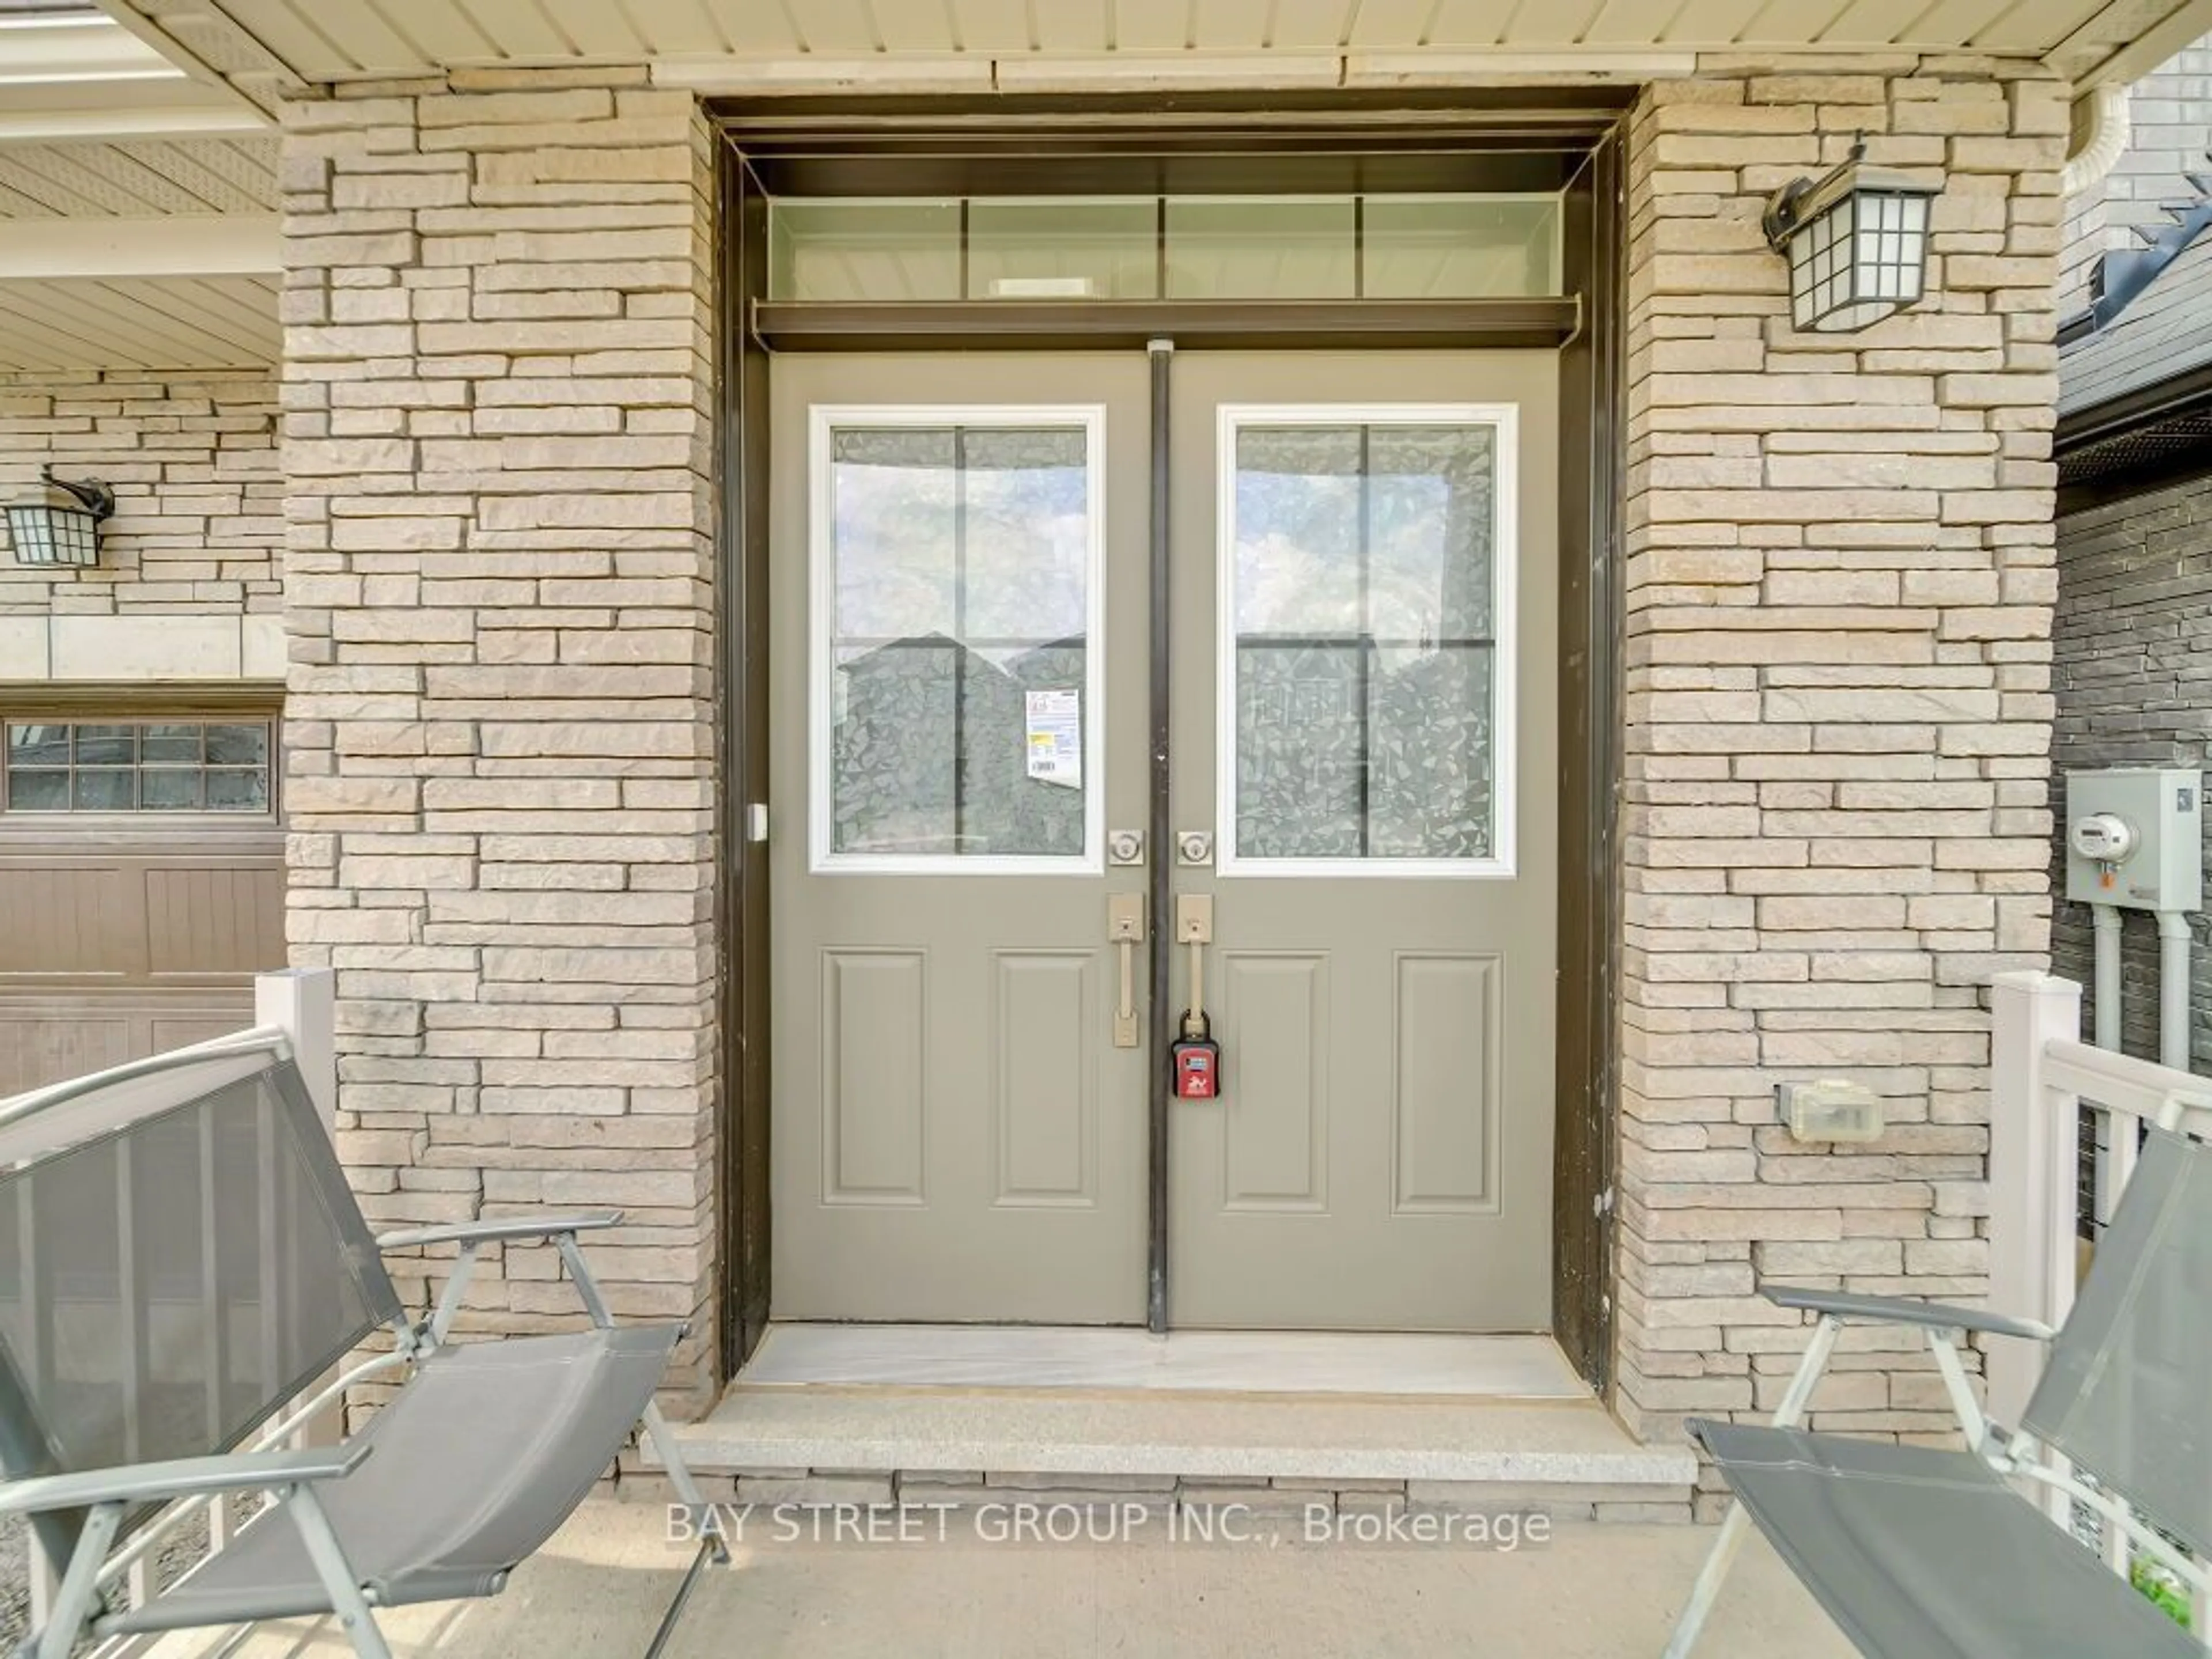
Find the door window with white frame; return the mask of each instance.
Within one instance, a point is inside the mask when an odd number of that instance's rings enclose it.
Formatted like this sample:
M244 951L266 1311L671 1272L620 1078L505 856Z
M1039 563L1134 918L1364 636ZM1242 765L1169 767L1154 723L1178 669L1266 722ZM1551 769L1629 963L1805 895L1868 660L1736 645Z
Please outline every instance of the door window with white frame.
M1513 410L1499 407L1408 405L1363 408L1224 407L1219 430L1221 799L1226 841L1222 867L1247 873L1499 875L1511 872Z
M880 872L1095 867L1100 846L1101 410L1095 409L817 409L812 428L814 866Z

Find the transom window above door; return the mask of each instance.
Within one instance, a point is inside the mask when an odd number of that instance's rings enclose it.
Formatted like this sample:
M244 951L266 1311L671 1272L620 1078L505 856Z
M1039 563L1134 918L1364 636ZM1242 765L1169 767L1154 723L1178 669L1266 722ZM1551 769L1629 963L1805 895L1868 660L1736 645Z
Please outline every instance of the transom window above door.
M811 845L815 869L983 873L1100 868L1102 832L1102 408L815 406L810 436L811 606Z
M769 204L769 301L902 303L951 301L1436 300L1554 295L1562 291L1560 198L1553 193L1520 193L778 198Z
M1512 875L1515 410L1501 405L1291 406L1223 405L1218 415L1218 749L1224 874Z

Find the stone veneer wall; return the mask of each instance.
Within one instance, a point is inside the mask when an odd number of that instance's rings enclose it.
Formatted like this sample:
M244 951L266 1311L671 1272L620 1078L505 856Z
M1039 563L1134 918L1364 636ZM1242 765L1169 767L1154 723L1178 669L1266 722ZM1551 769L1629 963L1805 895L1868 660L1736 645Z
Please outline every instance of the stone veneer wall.
M276 390L272 374L232 371L0 374L0 501L16 499L34 488L43 466L51 464L65 477L99 477L115 487L118 512L101 529L102 562L92 570L27 568L0 554L0 679L121 678L132 665L114 659L118 641L154 652L179 630L148 623L122 629L86 618L266 616L270 623L253 636L267 662L240 664L238 629L228 629L228 660L167 662L173 672L282 673L274 618L283 605L278 560L283 536L282 471L276 446Z
M455 73L449 81L367 85L288 112L283 166L286 235L284 453L290 489L289 544L290 933L295 962L337 969L342 1153L374 1224L428 1223L540 1208L623 1207L628 1220L593 1249L617 1315L690 1319L678 1389L698 1404L714 1367L713 948L712 139L690 95L649 89L642 71ZM491 1250L467 1317L507 1331L575 1322L575 1303L550 1247Z
M1617 1406L1639 1431L1666 1438L1681 1414L1766 1413L1775 1406L1807 1332L1754 1294L1762 1279L1971 1298L1986 1293L1987 980L1997 968L2043 964L2049 938L2047 761L2053 561L2053 297L2068 89L2028 65L1873 58L1778 70L1715 59L1709 76L1650 88L1632 115L1630 154L1626 889ZM1832 164L1862 129L1873 161L1941 179L1927 301L1856 336L1796 334L1786 321L1785 272L1759 234L1761 198L1790 177ZM1915 1437L1947 1430L1937 1381L1911 1335L1852 1331L1813 1408L1814 1425ZM1829 1073L1859 1079L1884 1097L1892 1128L1864 1149L1796 1146L1777 1122L1776 1080Z

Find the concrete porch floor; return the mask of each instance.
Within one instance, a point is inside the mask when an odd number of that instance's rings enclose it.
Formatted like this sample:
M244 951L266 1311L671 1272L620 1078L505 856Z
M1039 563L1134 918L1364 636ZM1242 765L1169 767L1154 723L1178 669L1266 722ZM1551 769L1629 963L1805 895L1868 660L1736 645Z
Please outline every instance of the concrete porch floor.
M1091 1656L1419 1656L1456 1653L1519 1659L1655 1659L1714 1533L1709 1527L1582 1524L1559 1528L1550 1543L1507 1554L1449 1546L1131 1542L1058 1545L985 1544L959 1527L947 1544L878 1545L748 1542L732 1570L708 1575L668 1650L673 1659L762 1654L782 1659L875 1659L882 1654L962 1656L962 1659L1091 1659ZM684 1558L665 1542L658 1504L591 1502L495 1601L397 1609L382 1620L397 1659L538 1659L639 1654L649 1638ZM1848 1659L1850 1646L1757 1537L1750 1541L1698 1650L1699 1659ZM230 1650L246 1659L342 1659L350 1650L327 1620L267 1626ZM225 1650L214 1635L178 1634L155 1648L160 1659L209 1659Z

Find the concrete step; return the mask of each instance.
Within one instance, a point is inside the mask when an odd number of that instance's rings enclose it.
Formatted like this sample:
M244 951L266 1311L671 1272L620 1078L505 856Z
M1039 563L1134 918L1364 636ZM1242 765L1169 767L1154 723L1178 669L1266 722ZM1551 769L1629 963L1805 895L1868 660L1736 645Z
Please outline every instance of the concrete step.
M676 1431L688 1458L719 1499L776 1504L1007 1501L1049 1495L1053 1502L1117 1498L1166 1506L1236 1501L1285 1510L1323 1503L1346 1514L1369 1510L1540 1510L1559 1519L1688 1520L1697 1462L1688 1448L1641 1446L1594 1400L1541 1401L1042 1389L749 1385L739 1382L707 1419Z

